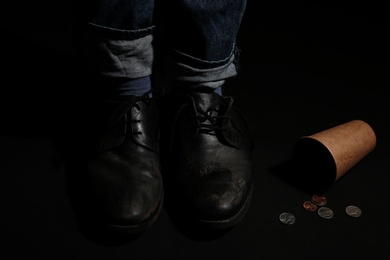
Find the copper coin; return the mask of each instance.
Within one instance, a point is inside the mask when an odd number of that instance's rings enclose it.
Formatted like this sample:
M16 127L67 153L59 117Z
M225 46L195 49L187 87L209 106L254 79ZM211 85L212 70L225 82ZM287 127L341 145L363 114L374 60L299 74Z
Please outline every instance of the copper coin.
M308 211L313 211L317 210L317 205L316 205L310 201L305 201L303 204L304 209L306 209Z
M322 195L314 194L313 196L312 194L311 201L318 206L322 206L326 205L327 201L326 197Z
M330 208L326 207L323 207L319 208L317 212L320 217L327 219L331 219L334 215L334 213Z

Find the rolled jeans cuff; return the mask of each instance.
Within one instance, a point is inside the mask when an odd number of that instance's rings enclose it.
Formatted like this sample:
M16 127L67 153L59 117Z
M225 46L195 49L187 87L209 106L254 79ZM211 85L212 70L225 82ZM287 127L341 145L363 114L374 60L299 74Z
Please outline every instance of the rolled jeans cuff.
M152 74L152 70L154 55L152 43L153 39L152 31L153 27L135 31L123 30L111 28L89 23L88 26L88 32L93 36L88 38L88 42L85 42L85 52L87 56L85 60L87 68L94 72L106 77L128 79L138 78L148 76Z
M238 66L237 62L238 58L238 52L234 51L231 54L227 59L219 61L207 61L198 59L185 54L175 50L173 56L178 58L166 57L163 72L166 78L172 81L181 82L181 86L190 88L194 87L204 87L217 88L227 79L236 76L238 73ZM182 62L183 59L187 62Z

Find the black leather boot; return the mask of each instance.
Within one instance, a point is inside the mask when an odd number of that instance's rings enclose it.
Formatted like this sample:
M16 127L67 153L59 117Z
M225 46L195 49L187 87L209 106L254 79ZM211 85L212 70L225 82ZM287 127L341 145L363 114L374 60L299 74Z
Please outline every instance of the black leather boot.
M163 203L163 186L160 172L159 143L157 112L155 101L146 96L139 97L120 97L105 103L97 114L99 124L96 128L97 140L95 153L89 162L87 182L89 186L93 201L91 201L96 207L97 217L103 220L104 224L113 229L130 233L140 233L155 221L158 216Z
M222 97L215 93L200 93L192 92L185 95L180 95L174 98L179 104L177 108L177 116L173 124L173 146L171 160L174 168L177 185L180 189L178 196L182 198L182 205L176 207L186 206L189 216L205 227L216 229L232 227L239 223L245 215L251 201L253 165L251 155L253 144L250 132L242 115L233 105L233 97Z

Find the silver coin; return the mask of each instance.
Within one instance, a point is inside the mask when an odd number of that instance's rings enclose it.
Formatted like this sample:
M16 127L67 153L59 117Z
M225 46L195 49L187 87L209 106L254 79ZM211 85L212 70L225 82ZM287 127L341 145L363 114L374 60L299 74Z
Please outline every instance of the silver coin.
M334 211L327 207L322 207L320 208L319 208L317 212L319 216L326 219L331 219L334 215Z
M349 216L354 217L360 217L362 213L361 209L359 207L352 205L346 207L345 211Z
M287 225L291 225L295 223L295 216L293 214L286 212L279 214L279 219L282 223Z

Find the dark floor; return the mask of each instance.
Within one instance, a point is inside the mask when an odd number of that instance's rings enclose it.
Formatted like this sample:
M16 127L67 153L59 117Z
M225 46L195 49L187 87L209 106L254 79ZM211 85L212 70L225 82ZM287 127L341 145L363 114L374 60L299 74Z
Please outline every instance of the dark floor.
M73 93L82 89L85 83L79 81L72 59L69 16L70 6L60 2L47 4L54 12L49 14L42 8L45 1L27 5L20 14L25 26L15 23L15 17L3 20L2 62L3 86L0 98L1 138L0 171L0 203L2 210L0 217L0 259L320 259L389 259L390 234L389 209L390 192L389 155L390 114L388 40L389 21L383 8L374 2L350 5L347 1L316 1L268 1L249 3L239 40L242 51L242 71L227 90L247 116L255 137L255 188L251 206L247 215L239 225L225 234L217 236L205 232L199 233L176 222L165 207L156 223L142 235L129 241L125 241L87 231L80 226L70 198L67 182L73 155L79 152L75 140L82 140L76 128L84 117L79 112L84 103L84 92L79 97ZM377 144L374 150L325 193L329 206L336 213L332 219L322 219L314 212L305 211L301 205L311 194L299 189L288 180L294 179L289 164L293 145L300 136L314 133L354 119L364 120L372 126L377 136ZM364 214L358 218L350 218L343 210L350 204L359 206ZM281 223L278 218L281 212L292 212L296 218L295 224L288 226ZM9 4L9 12L17 9L16 4Z

